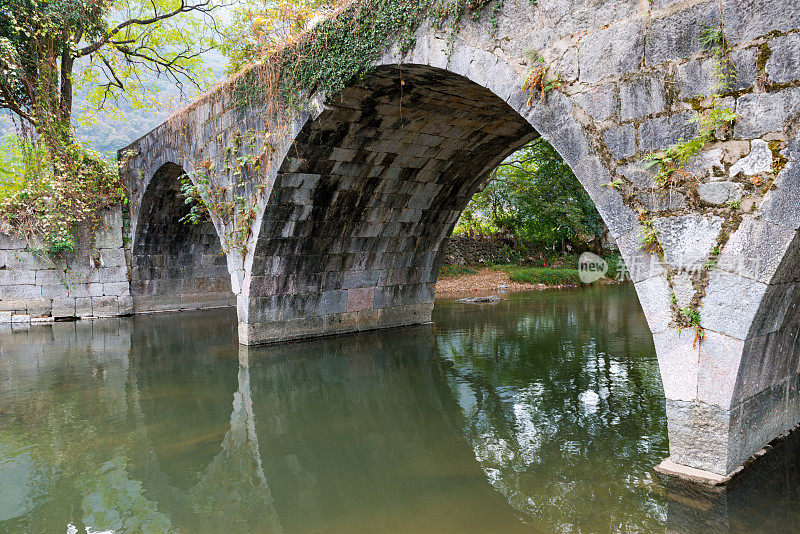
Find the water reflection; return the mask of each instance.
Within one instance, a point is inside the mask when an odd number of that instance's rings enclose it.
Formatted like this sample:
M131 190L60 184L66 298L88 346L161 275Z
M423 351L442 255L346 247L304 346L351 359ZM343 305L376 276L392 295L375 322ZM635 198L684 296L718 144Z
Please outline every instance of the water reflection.
M797 518L799 469L796 460L781 462L776 470L790 478L745 479L725 493L701 493L652 478L652 466L666 454L663 397L649 333L630 288L518 295L498 305L478 308L452 302L438 303L435 325L250 349L237 346L234 315L229 312L165 315L88 323L58 324L0 338L0 532L64 532L70 524L80 531L151 532L401 532L708 531L711 525L742 530L769 525L774 532L789 524L769 522L770 513ZM737 511L754 502L769 511L757 521ZM758 487L770 487L769 503L752 497Z

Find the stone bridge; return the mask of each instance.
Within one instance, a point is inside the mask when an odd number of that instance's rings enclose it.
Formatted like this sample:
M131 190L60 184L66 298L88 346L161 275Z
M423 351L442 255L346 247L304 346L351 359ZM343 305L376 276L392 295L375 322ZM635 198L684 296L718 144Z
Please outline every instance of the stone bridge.
M130 189L131 291L136 312L233 304L237 305L240 344L254 344L430 321L442 251L463 208L490 171L515 150L540 135L554 145L585 187L620 247L653 334L666 394L672 462L724 476L777 436L800 421L798 231L800 218L800 9L796 1L748 0L607 0L506 0L492 17L489 9L474 21L466 16L455 34L424 22L416 31L410 51L390 43L371 69L337 95L315 95L282 137L270 139L271 152L239 177L231 171L233 158L258 157L252 132L264 132L269 121L257 106L242 109L224 86L204 97L121 152ZM699 134L692 116L715 105L735 111L736 122L720 129L669 190L657 185L644 157ZM225 217L216 212L204 226L180 223L187 210L177 178L186 172L197 179L203 169L228 194L247 199L253 210ZM700 41L704 29L722 24L729 47L725 60L735 66L736 77L718 99L703 97L715 91L715 57ZM524 50L533 48L564 80L560 88L531 101L521 84L531 67ZM705 334L701 340L685 326L692 317L679 310L692 310ZM648 254L641 244L649 235L664 253Z

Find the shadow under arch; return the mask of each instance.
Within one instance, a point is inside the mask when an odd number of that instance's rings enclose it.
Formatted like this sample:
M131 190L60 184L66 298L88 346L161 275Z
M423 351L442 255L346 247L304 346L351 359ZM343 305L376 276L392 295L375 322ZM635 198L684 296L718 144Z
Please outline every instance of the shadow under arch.
M143 194L134 231L131 261L131 291L135 312L167 311L234 306L235 302L226 260L216 229L210 220L195 225L181 221L191 210L181 193L180 186L181 179L186 173L180 165L168 161L157 169Z
M262 218L249 275L245 281L246 311L240 308L240 343L249 344L419 323L430 321L439 269L446 244L463 209L491 171L517 149L541 135L564 157L594 202L614 237L630 243L638 226L634 212L622 203L621 196L600 186L611 179L581 125L575 119L569 98L556 92L530 104L519 96L518 84L494 87L496 81L474 80L470 72L458 72L457 65L473 65L467 60L441 66L399 62L391 56L328 102L323 112L301 124L277 170L275 180ZM637 245L621 246L626 262L645 255ZM501 72L495 57L495 69L480 75L486 79L493 73L516 82L515 73Z

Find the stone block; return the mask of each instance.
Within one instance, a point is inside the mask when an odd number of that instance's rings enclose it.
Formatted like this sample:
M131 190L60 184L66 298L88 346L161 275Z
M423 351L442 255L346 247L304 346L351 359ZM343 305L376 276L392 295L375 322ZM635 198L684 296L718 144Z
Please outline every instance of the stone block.
M606 29L590 33L581 39L579 51L580 81L592 83L609 76L617 76L634 71L640 67L644 54L644 20L633 18Z
M792 261L792 255L787 256L787 252L794 241L796 236L796 231L761 220L746 215L736 231L730 236L717 261L717 268L765 283L774 283L788 280L772 280L782 262L786 260ZM794 274L795 269L789 267L783 271Z
M697 124L689 121L694 117L693 113L686 112L678 114L651 119L642 123L639 127L639 149L644 153L663 150L672 145L695 137L699 132Z
M661 112L666 108L666 90L663 76L658 75L654 76L648 76L636 77L620 85L620 116L623 121L635 119Z
M100 216L100 224L95 236L95 247L99 249L118 249L123 247L122 230L122 219L121 208L117 207L104 211Z
M701 183L698 187L698 193L701 201L716 205L723 205L735 201L741 201L743 194L743 186L737 182L719 181Z
M717 242L722 226L723 220L720 216L709 215L690 214L686 215L655 218L653 222L657 230L659 240L664 250L664 261L676 269L696 270L702 268L707 260L712 249Z
M713 332L708 330L699 346L699 369L697 398L700 402L725 409L731 408L744 348L744 341Z
M701 324L704 328L742 340L747 339L750 335L752 325L767 290L767 285L726 271L716 270L711 272L706 294L700 310ZM758 335L755 331L752 335Z
M27 302L27 313L32 316L37 316L50 315L52 308L52 301L48 298L38 298L34 299L29 299Z
M624 159L635 155L637 151L636 136L636 128L632 125L628 124L612 128L604 132L603 136L607 146L614 158L619 159Z
M701 48L700 38L704 28L710 25L719 25L719 11L718 4L715 0L711 0L688 8L678 10L665 16L652 19L647 28L645 42L645 65L652 66L666 61L681 59L699 52Z
M116 282L114 283L110 283L102 284L103 288L103 294L107 296L114 296L119 297L129 295L129 286L128 282Z
M111 317L119 315L119 309L116 297L109 297L101 296L99 297L91 297L92 315L96 317Z
M54 298L52 302L52 309L51 313L53 317L72 317L76 315L75 310L75 298L68 298Z
M697 58L677 66L675 73L675 79L680 99L687 99L710 96L721 89L717 86L718 82L714 77L715 63L714 58ZM750 87L754 84L757 73L756 67L758 52L758 48L753 47L731 52L731 59L735 73L735 77L729 88L733 90L740 90Z
M728 410L695 401L691 402L672 400L668 399L666 405L670 452L670 457L675 463L723 475L727 474L739 464L732 465L728 452L731 415Z
M726 36L732 43L746 42L774 31L787 32L800 27L800 11L795 3L791 1L757 0L738 0L723 2L723 20Z
M342 313L347 312L348 292L344 290L332 290L322 292L319 304L319 315L325 315L335 313Z
M625 265L629 272L629 276L633 282L638 282L656 276L664 276L665 272L658 257L653 254L647 254L642 250L640 238L640 229L635 229L616 239L617 245L624 259Z
M674 328L653 335L665 396L668 401L691 401L696 400L698 379L699 349L694 341L694 333L686 330L680 333Z
M686 272L680 272L673 275L671 279L672 289L676 299L679 308L688 308L696 292L694 285L692 276Z
M373 309L375 292L375 287L365 287L361 288L355 288L347 290L347 312L352 312Z
M690 159L685 166L700 180L710 177L713 178L724 176L725 167L723 161L726 152L721 148L713 148L704 151Z
M800 228L800 167L797 163L789 162L778 176L771 189L763 198L759 211L763 218L786 228L795 229Z
M753 93L738 97L736 111L738 118L735 125L734 131L736 138L749 139L760 137L770 132L780 132L784 130L786 120L800 109L800 88L789 88L774 92L757 94Z
M25 300L39 298L42 296L41 289L40 287L32 284L27 284L25 285L17 285L3 286L0 296L5 300Z
M795 33L774 38L769 44L771 50L771 54L766 64L766 72L773 83L788 83L800 79L800 34Z
M671 321L671 312L670 289L669 284L664 276L656 276L644 280L635 284L638 297L652 333L660 333L669 330L669 325Z
M91 297L76 297L75 300L75 317L87 317L92 316L92 301Z
M0 271L0 287L4 286L19 285L32 285L36 283L36 271L31 270L5 269Z
M616 86L612 84L596 87L584 93L579 93L573 96L574 99L583 110L596 121L604 121L613 117L616 113L618 100Z
M668 211L684 209L687 204L686 199L686 195L672 189L656 189L646 192L637 194L636 197L645 207L650 212L654 213L662 211Z
M760 139L754 139L751 143L751 150L749 154L735 163L730 170L730 174L731 178L735 178L739 175L752 176L772 172L773 154L767 142Z

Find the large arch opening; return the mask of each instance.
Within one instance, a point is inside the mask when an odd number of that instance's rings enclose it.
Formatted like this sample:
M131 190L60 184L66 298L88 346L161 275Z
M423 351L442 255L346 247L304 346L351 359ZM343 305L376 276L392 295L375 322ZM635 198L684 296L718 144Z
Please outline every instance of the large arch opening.
M489 90L457 74L427 66L379 66L371 74L342 92L317 119L304 124L278 171L255 251L250 288L248 327L247 342L252 343L429 321L443 249L464 207L487 176L504 158L539 135L526 119Z
M185 172L181 166L169 162L162 165L153 175L142 198L138 222L133 240L131 264L131 291L135 312L170 311L234 306L235 302L225 256L217 233L211 220L194 225L183 221L190 209L181 193L180 184Z

